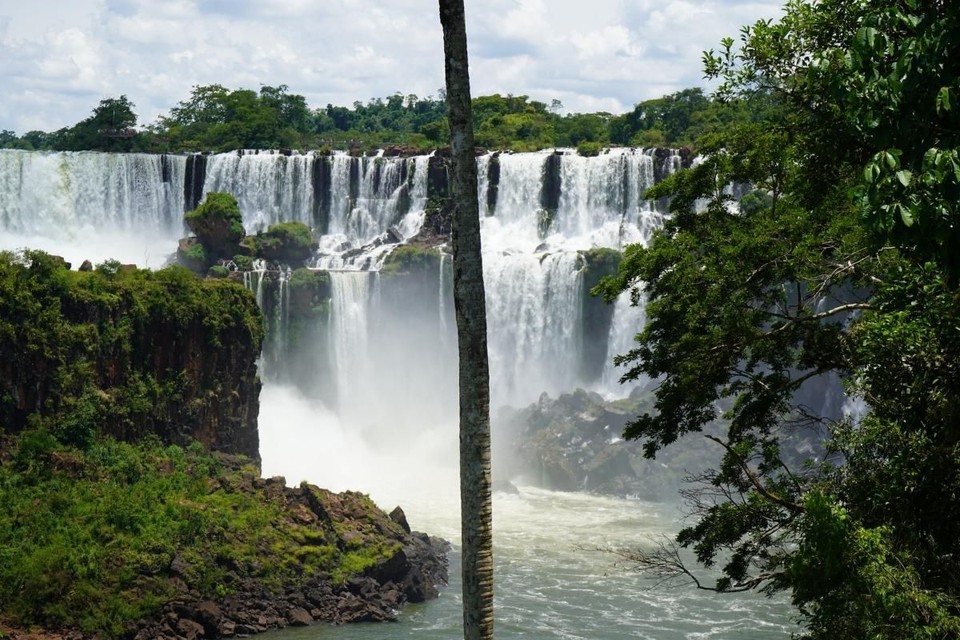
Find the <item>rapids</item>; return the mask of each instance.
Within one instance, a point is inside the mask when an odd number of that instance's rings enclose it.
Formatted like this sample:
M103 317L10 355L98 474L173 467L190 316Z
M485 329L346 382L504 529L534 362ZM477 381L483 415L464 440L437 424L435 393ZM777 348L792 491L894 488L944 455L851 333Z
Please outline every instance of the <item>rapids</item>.
M494 493L495 633L500 639L647 640L712 639L785 640L800 629L791 622L788 603L756 594L714 594L683 586L662 586L615 563L615 558L594 549L638 546L677 530L680 516L674 505L561 492L520 485L518 494ZM456 425L409 431L405 448L380 445L377 437L364 437L345 427L334 413L302 397L296 389L267 384L262 393L261 435L264 476L283 475L292 486L304 480L335 490L363 490L387 511L400 504L413 528L459 542ZM455 548L451 556L451 582L436 600L402 609L398 624L330 626L290 629L264 634L264 640L377 640L387 638L454 640L462 636L459 591L459 556Z

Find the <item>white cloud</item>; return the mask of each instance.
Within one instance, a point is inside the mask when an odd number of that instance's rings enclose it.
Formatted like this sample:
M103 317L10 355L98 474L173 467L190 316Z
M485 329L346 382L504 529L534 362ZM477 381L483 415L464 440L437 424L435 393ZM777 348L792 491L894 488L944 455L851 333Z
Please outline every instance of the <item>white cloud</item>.
M311 106L346 105L399 92L434 96L443 83L441 31L435 0L323 0L73 0L55 13L38 3L0 0L0 81L5 89L0 96L0 130L57 129L85 118L101 98L126 94L135 104L144 125L188 97L193 85L216 83L232 88L286 84L292 92L303 94ZM569 111L625 111L638 101L701 83L700 51L716 46L722 36L738 34L740 25L778 14L778 3L731 0L590 0L491 0L467 3L473 93L522 94L546 102L558 97Z

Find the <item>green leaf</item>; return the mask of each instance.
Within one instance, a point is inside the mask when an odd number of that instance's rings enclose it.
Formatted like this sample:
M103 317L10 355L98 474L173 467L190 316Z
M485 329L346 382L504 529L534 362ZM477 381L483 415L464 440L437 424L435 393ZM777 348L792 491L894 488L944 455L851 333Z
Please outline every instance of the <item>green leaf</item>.
M949 87L945 86L940 88L936 100L936 110L938 114L951 111L952 108L951 103L951 93Z
M855 38L855 42L862 47L873 49L875 41L876 29L872 27L863 27L857 31Z
M896 176L900 183L905 187L909 187L912 179L912 172L908 170L901 170L897 172Z
M912 213L911 213L910 209L900 204L898 206L901 218L905 226L909 227L913 226L915 220Z

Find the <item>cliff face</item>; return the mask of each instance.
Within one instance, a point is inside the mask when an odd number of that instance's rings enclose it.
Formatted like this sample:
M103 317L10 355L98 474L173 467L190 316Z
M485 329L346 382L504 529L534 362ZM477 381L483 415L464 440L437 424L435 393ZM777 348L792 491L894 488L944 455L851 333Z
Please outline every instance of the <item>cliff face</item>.
M82 445L98 433L133 441L152 434L169 443L184 444L193 438L211 449L259 459L257 427L260 382L255 371L262 338L261 316L251 295L239 285L226 281L200 280L180 267L151 272L108 263L86 272L73 272L60 260L39 252L26 252L20 255L0 254L0 429L16 433L29 426L46 427L62 441Z

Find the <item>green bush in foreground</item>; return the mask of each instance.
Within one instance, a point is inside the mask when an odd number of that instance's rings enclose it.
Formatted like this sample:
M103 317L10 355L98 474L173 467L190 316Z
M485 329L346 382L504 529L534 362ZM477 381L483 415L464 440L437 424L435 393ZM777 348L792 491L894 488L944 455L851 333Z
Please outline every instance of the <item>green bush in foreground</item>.
M343 545L334 526L303 526L253 487L255 466L242 467L238 459L212 455L196 444L186 448L162 445L157 439L134 445L103 438L92 442L85 450L63 445L46 430L27 430L15 442L8 439L0 467L0 599L3 614L19 625L38 624L49 628L74 627L112 637L121 636L127 623L153 613L175 593L174 574L207 598L231 594L238 579L254 578L269 589L296 583L322 570L341 580L360 571L397 550L389 541L356 549Z

